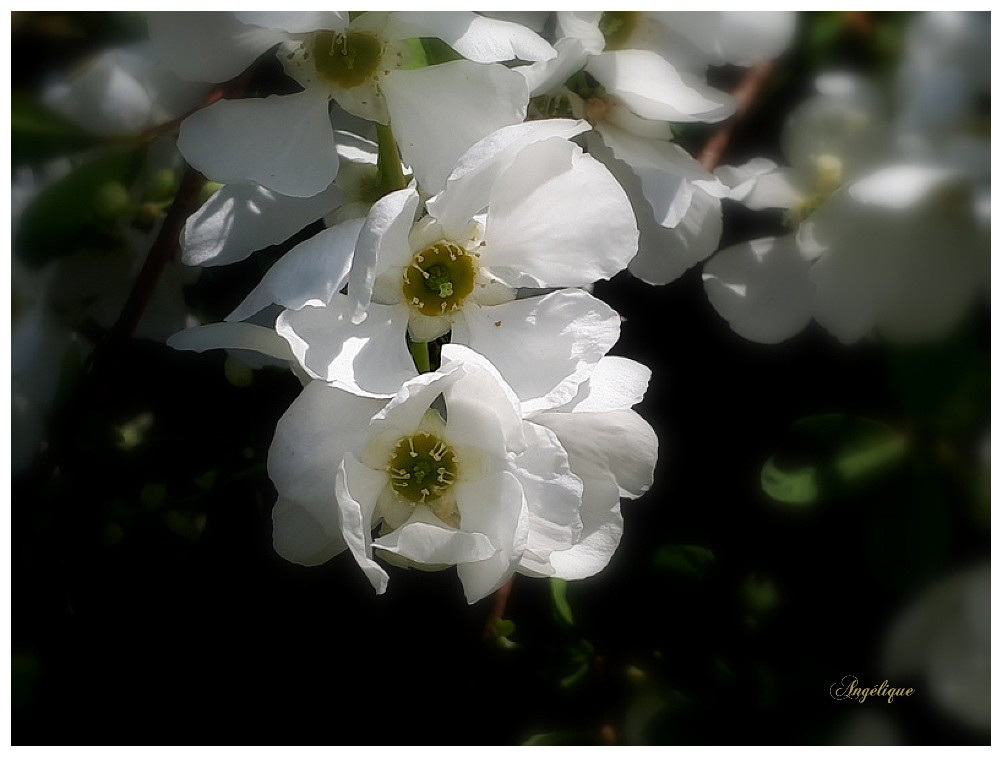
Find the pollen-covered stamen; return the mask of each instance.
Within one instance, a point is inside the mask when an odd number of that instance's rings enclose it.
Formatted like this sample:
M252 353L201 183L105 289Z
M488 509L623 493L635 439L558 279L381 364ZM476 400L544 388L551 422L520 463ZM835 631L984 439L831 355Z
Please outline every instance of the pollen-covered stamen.
M814 185L810 193L801 197L799 201L788 211L784 218L784 222L788 227L795 228L801 224L805 219L827 201L830 196L838 189L843 180L843 163L837 156L826 153L813 158L814 170Z
M472 292L475 285L477 267L473 256L460 246L448 241L441 241L420 251L414 256L410 265L404 269L402 280L403 299L422 314L429 316L441 316L458 309Z
M383 46L381 40L371 34L363 32L351 32L340 34L328 31L323 31L314 35L310 43L310 49L317 71L329 81L347 89L358 86L367 81L378 68L383 54Z
M420 433L398 440L387 466L392 487L397 494L414 504L429 504L440 498L456 481L459 463L453 450L439 438L431 434Z

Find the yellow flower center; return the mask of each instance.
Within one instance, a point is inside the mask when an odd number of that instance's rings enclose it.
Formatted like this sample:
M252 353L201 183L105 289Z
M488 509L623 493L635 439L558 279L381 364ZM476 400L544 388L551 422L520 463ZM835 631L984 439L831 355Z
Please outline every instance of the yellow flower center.
M473 292L476 278L476 265L472 256L463 248L451 242L441 241L416 253L402 277L402 290L404 299L410 306L426 316L441 316L459 309L467 297Z
M317 71L331 82L345 88L357 87L367 81L377 69L382 58L383 46L381 40L371 34L363 32L349 32L345 34L323 31L314 35L310 44L310 52L313 57Z
M456 481L459 464L453 449L433 434L419 433L411 436L401 438L396 444L387 467L392 487L399 496L415 504L427 504L442 497Z
M814 186L809 194L802 196L797 204L790 208L784 220L788 227L795 228L829 199L842 183L843 177L843 163L837 156L825 153L814 158Z
M605 38L607 50L613 50L622 49L626 47L639 22L639 13L634 11L616 11L612 12L603 12L599 22L599 29Z

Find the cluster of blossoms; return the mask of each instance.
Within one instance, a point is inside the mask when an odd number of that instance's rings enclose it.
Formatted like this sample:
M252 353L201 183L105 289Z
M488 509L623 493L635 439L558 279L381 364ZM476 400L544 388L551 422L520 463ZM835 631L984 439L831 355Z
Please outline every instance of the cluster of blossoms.
M728 13L213 12L150 14L148 46L109 52L45 94L49 104L94 133L116 134L181 121L178 138L157 140L149 185L166 170L173 193L181 158L208 178L214 190L188 219L180 240L185 271L234 263L322 224L322 229L284 254L224 321L178 330L186 315L177 270L163 308L150 308L138 332L186 350L251 350L294 371L304 389L277 426L268 464L279 497L274 510L274 548L290 561L313 566L347 549L380 593L389 579L382 562L432 569L455 565L471 603L500 587L515 571L534 576L585 578L607 565L623 533L619 499L639 497L652 483L658 439L632 407L644 398L650 371L632 360L608 355L620 336L620 315L591 294L591 284L626 271L650 284L667 285L700 263L708 300L739 335L761 343L787 340L814 319L846 343L878 333L893 339L936 338L954 326L987 282L988 140L976 123L988 79L982 65L989 40L979 17L930 13L913 23L893 96L852 75L827 75L790 118L782 141L788 168L763 158L710 171L674 140L677 124L718 123L735 113L733 98L706 83L710 66L749 66L781 55L795 30L793 13ZM15 415L34 428L52 387L33 378L61 359L71 334L38 338L51 329L52 273L38 280L14 270L31 314L15 332ZM726 201L782 212L783 233L719 250ZM251 80L260 69L284 72L284 94L218 100L202 108L212 84ZM117 219L131 250L148 250L150 237ZM114 317L126 293L117 288L112 297L89 297ZM20 344L52 346L52 356L17 348ZM26 434L25 460L38 448L37 434ZM143 258L129 253L127 283Z

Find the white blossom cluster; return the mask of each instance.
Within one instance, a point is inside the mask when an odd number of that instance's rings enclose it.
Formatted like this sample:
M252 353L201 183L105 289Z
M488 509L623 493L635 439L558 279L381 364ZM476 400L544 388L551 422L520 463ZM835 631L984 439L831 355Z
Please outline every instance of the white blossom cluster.
M167 342L180 350L251 350L291 368L304 387L276 428L267 468L278 493L273 516L275 549L290 561L313 566L347 550L380 594L388 584L385 563L431 570L455 565L470 603L495 591L516 573L572 579L590 576L607 566L624 532L619 500L640 497L652 484L659 440L633 408L643 399L651 372L637 361L608 355L620 336L620 315L590 293L592 284L626 271L650 284L669 284L700 263L708 300L739 335L758 342L782 342L815 320L844 343L872 336L914 341L948 334L987 285L988 131L977 126L979 98L988 88L986 25L972 14L922 14L911 24L905 55L889 89L847 74L821 76L816 93L791 114L782 140L787 166L762 158L709 171L673 139L680 124L721 122L735 113L734 99L706 83L711 66L751 66L781 55L793 36L795 14L783 12L510 12L217 12L149 14L149 45L109 52L46 92L48 104L95 133L122 134L182 119L175 149L218 188L187 221L181 239L181 261L190 268L233 264L322 222L323 229L283 254L223 322L185 328ZM71 337L51 320L51 273L36 281L25 272L20 290L33 307L14 337L15 416L36 427L53 389L31 376L52 373ZM787 233L720 247L726 199L753 210L780 209ZM265 65L285 72L289 94L224 98L198 108L212 85L252 78ZM178 284L171 319L143 320L154 338L176 331L184 309ZM87 299L117 313L124 291ZM15 211L38 177L15 179ZM178 163L171 138L162 165ZM26 460L38 436L26 433Z

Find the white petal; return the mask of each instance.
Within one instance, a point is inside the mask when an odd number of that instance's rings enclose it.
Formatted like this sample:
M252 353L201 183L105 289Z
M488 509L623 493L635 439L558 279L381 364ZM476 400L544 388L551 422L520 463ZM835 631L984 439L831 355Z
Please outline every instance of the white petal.
M463 310L464 318L454 326L453 341L467 345L491 361L522 401L525 414L563 405L574 397L581 382L585 380L602 357L618 340L620 328L620 316L603 302L580 290L562 290L540 297L534 297L489 307L468 306Z
M569 456L572 471L587 483L591 479L611 474L619 489L619 496L637 498L651 487L658 453L658 439L649 424L633 410L595 413L575 412L550 412L536 415L533 421L554 431Z
M882 169L850 185L847 190L850 196L858 202L880 206L891 209L905 209L913 207L927 200L932 193L957 180L957 174L953 170L933 166L911 165L904 164Z
M787 47L793 34L795 25L795 14L787 11L765 12L761 11L693 12L660 12L657 19L684 36L708 56L708 62L715 65L726 63L745 66L775 57Z
M186 329L171 336L167 341L167 345L175 349L202 352L211 349L229 349L254 351L277 359L291 362L294 358L287 342L272 329L249 323L228 323L224 322L207 324Z
M427 507L417 507L406 523L390 533L375 540L372 546L426 565L447 565L487 559L497 551L486 534L471 533L444 525Z
M187 220L182 237L182 261L188 265L223 265L243 260L255 251L283 242L312 222L326 215L341 202L342 191L334 185L309 198L290 198L256 184L241 183L225 185Z
M515 460L515 474L522 486L528 509L528 533L525 551L519 565L520 571L536 575L550 575L554 572L549 560L551 552L569 549L578 538L582 527L580 511L583 488L581 480L571 472L567 454L552 431L536 424L526 423L525 433L530 440L527 451Z
M470 147L499 128L521 123L525 118L529 91L522 76L499 64L479 64L466 61L454 61L421 69L392 71L383 79L382 88L394 132L403 160L412 167L421 190L430 196L444 189L446 180L457 161Z
M193 81L223 82L237 76L263 52L284 39L284 35L240 23L231 12L167 12L149 13L148 20L150 36L156 55L181 77Z
M306 306L298 310L286 310L277 318L276 329L289 343L299 363L313 377L365 396L390 397L396 394L402 382L414 376L415 370L405 339L408 312L406 307L371 304L364 322L355 325L350 318L350 304L346 296L337 293L327 307Z
M600 412L630 409L641 401L646 393L652 370L634 360L617 356L605 356L597 364L587 380L579 387L579 391L573 402L559 409L574 412Z
M513 575L526 544L528 533L528 512L521 485L511 472L504 472L484 477L475 483L458 482L455 487L462 528L487 535L497 551L488 559L459 565L457 570L468 602L472 604L498 589Z
M422 422L432 403L450 386L465 375L461 365L451 364L440 368L436 371L415 376L404 382L390 402L374 417L373 427L377 432L392 431L405 435L413 434Z
M616 95L636 114L646 119L679 122L691 122L695 121L714 122L724 119L734 111L734 105L730 96L706 86L695 77L681 72L656 53L644 50L619 50L594 55L587 64L586 71L593 76L612 94Z
M408 238L420 197L412 186L385 196L372 205L359 236L349 277L349 297L352 319L356 324L362 320L371 301L373 287L376 277L390 268L408 266L412 257Z
M371 532L373 525L373 515L379 495L388 483L388 475L383 471L374 471L361 463L349 452L337 467L335 490L338 508L338 515L343 537L352 555L378 594L385 593L389 575L371 558L372 550Z
M338 519L337 510L332 491L328 506L324 508L309 508L280 497L273 508L273 545L276 552L288 561L307 566L320 565L346 549Z
M328 111L328 95L321 91L307 90L297 94L240 100L223 100L193 114L182 123L177 145L188 162L211 179L225 183L253 181L282 194L297 197L310 197L326 189L336 177L338 162Z
M556 30L558 39L564 37L574 39L580 42L587 53L594 54L601 53L605 46L605 39L599 27L599 23L602 15L602 11L557 11Z
M227 318L228 322L245 320L274 303L293 310L309 305L324 306L345 286L357 238L363 223L362 219L355 219L322 231L291 249L267 271L261 281Z
M557 57L537 62L530 65L518 66L514 70L525 77L530 91L531 96L547 93L558 89L575 73L583 68L588 56L580 40L568 38L561 38L554 45Z
M567 139L589 130L590 126L584 120L553 119L522 123L501 128L480 140L463 154L449 176L445 190L427 202L428 212L439 221L449 234L460 234L467 226L471 218L487 208L494 183L509 167L525 146L553 137L562 137Z
M317 382L310 382L278 422L269 452L268 473L281 497L319 511L332 503L336 473L341 460L348 451L362 445L367 437L369 420L386 402L356 396Z
M563 139L551 138L525 147L495 184L491 196L482 260L509 286L580 286L611 277L624 268L636 253L638 232L628 198L607 169L575 145Z
M344 34L348 25L348 12L324 11L300 12L282 12L244 11L233 13L243 23L296 34L317 31L328 30Z
M810 263L801 252L793 235L753 240L721 250L704 266L703 279L708 298L719 314L726 319L736 333L754 342L777 343L789 338L803 329L810 320L813 288L809 279Z
M392 15L391 22L393 29L390 33L395 36L405 35L412 37L435 37L445 42L468 60L483 63L499 62L515 60L532 61L545 60L555 56L555 50L536 33L521 24L486 17L464 11L443 12L397 12Z
M585 478L581 509L582 529L578 542L568 550L555 551L549 556L554 576L567 580L575 580L590 577L605 568L620 543L623 532L623 519L621 514L618 488L611 476Z
M714 177L680 147L670 142L639 138L610 124L600 124L598 130L603 140L617 158L627 164L640 179L643 195L653 211L655 221L661 225L670 228L677 226L688 209L693 191L691 181L696 180L714 181Z
M773 161L757 157L740 166L721 166L715 173L730 189L728 196L753 210L772 208L790 209L799 200L800 194L792 183L792 173L787 169L781 169Z

